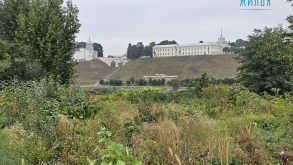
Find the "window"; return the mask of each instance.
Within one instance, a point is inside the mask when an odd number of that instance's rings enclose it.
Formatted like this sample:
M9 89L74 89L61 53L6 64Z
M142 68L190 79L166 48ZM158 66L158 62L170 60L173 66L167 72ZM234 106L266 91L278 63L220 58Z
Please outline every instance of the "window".
M209 50L208 53L209 55Z
M209 51L209 46L208 49Z
M202 55L202 50L201 53Z
M202 46L201 49L202 51Z
M196 55L196 52L193 53Z
M206 50L206 47L204 47L204 50Z

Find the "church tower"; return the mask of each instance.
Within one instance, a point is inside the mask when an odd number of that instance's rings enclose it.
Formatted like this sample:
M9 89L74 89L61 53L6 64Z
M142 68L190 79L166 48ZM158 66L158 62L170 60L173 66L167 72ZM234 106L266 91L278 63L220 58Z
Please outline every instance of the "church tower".
M87 42L86 43L86 49L94 49L93 46L93 42L90 41L90 38L89 36L89 41Z
M225 37L222 36L222 26L221 28L221 35L218 39L218 43L225 43L226 41L225 42Z
M217 44L223 47L224 48L225 47L229 47L227 41L225 41L225 37L223 37L222 32L222 26L221 28L221 35L218 39Z

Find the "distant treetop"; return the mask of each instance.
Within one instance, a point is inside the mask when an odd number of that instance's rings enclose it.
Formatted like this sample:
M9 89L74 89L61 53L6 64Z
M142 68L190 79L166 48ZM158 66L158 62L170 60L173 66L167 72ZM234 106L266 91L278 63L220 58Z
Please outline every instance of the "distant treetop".
M165 41L161 41L158 45L164 45L173 44L177 44L177 43L174 39L173 41L163 40Z

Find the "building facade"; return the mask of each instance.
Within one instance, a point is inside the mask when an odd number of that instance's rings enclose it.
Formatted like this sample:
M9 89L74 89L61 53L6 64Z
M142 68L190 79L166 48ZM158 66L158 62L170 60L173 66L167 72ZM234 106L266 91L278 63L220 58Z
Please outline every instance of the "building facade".
M76 49L74 54L73 56L74 60L79 61L88 61L93 59L97 59L98 57L98 52L96 51L94 51L93 42L90 41L90 38L88 42L86 42L86 48L80 48Z
M224 52L222 51L224 47L230 47L223 36L221 35L218 39L218 41L212 42L198 43L186 44L182 44L162 45L157 45L153 47L153 57L160 57L179 56L184 56L203 55L215 55L224 54Z

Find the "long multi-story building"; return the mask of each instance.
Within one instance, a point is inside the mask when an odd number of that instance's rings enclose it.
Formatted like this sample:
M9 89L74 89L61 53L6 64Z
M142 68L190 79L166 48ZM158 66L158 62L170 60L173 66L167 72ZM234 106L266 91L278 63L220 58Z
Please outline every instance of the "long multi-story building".
M215 55L224 54L224 52L222 51L224 47L230 47L226 41L225 42L225 37L222 36L222 32L221 31L221 35L218 39L218 41L210 42L197 43L187 44L179 44L161 45L157 45L153 47L153 57L160 57L179 56L184 56L203 55Z

